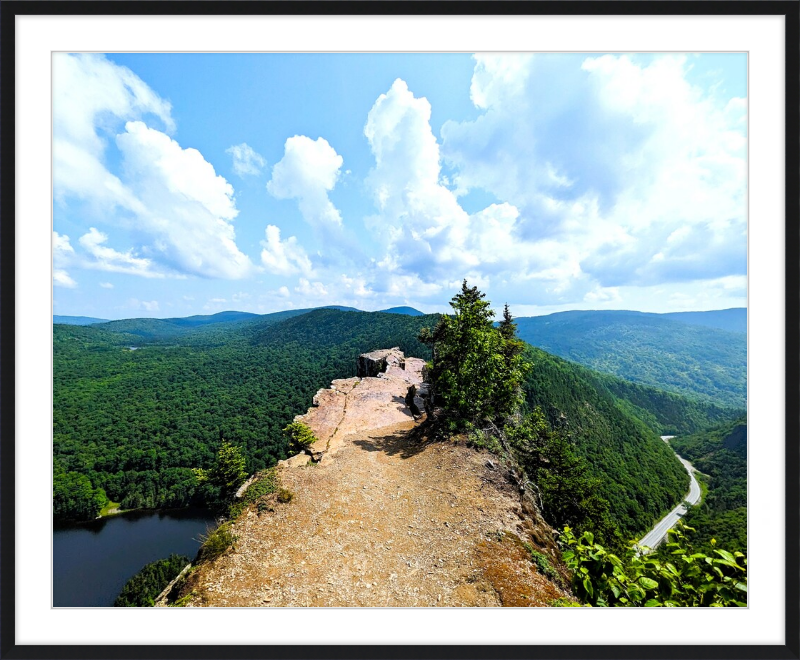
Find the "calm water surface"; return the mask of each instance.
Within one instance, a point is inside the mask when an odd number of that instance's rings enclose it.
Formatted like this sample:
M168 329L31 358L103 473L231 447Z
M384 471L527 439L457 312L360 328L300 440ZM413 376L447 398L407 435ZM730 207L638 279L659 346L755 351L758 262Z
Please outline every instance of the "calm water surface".
M215 520L208 511L200 509L185 509L172 511L150 512L133 512L69 527L55 527L53 542L53 606L61 607L111 606L127 580L148 563L175 553L194 558L200 544L198 539Z

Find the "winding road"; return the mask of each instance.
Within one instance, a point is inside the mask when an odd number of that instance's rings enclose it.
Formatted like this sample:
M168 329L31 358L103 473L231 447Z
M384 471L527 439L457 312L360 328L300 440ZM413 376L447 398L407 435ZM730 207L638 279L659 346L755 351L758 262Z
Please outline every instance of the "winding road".
M654 526L652 530L640 539L637 545L642 549L645 554L656 548L666 536L668 532L687 511L682 502L671 511ZM688 493L684 500L693 505L700 501L701 493L700 487L694 475L694 469L691 464L676 453L675 454L684 466L689 474L690 478L690 488ZM662 440L667 441L675 436L661 436Z

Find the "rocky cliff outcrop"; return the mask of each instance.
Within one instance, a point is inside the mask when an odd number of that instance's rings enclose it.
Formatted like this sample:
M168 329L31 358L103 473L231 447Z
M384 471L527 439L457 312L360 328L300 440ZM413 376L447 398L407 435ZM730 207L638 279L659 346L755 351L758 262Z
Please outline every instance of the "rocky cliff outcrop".
M329 388L319 390L313 397L312 406L306 414L295 417L295 421L301 422L310 427L317 439L303 454L282 462L284 466L292 467L306 464L309 460L318 461L335 453L348 435L393 425L411 420L411 412L405 404L405 397L410 385L422 386L422 370L426 362L418 358L407 358L397 347L363 354L359 356L357 363L358 377L334 380ZM415 401L420 408L424 406L422 398L418 397Z

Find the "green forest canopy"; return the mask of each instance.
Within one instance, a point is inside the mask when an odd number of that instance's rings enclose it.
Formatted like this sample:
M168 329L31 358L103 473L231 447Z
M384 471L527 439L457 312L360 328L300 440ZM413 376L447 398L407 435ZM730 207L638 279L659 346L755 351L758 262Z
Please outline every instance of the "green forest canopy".
M202 497L191 468L212 466L221 436L243 450L249 473L271 466L288 454L282 430L298 414L306 411L314 393L333 379L352 376L358 354L381 347L399 346L406 354L429 358L428 349L416 339L421 328L434 326L439 317L353 312L323 309L291 317L248 319L204 325L183 333L142 336L136 323L125 324L125 332L111 332L106 326L54 326L54 513L60 519L93 517L100 490L123 509L183 506ZM563 412L576 446L606 483L621 526L630 531L642 529L680 494L682 477L669 460L662 466L663 445L640 418L657 414L644 395L637 402L639 417L609 388L586 376L592 372L534 349L527 349L534 365L525 387L530 405L540 405L552 421L560 423ZM82 476L89 480L81 503L70 499L68 484ZM697 407L697 424L712 409ZM153 325L145 320L141 323L149 333ZM660 395L645 388L655 402Z

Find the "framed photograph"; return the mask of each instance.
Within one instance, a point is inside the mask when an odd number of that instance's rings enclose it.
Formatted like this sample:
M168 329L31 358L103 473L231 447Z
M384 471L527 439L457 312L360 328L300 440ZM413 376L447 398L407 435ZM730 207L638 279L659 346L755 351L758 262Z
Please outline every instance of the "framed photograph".
M61 3L19 0L0 6L2 155L3 431L0 452L0 654L4 658L401 658L800 658L798 487L799 102L800 10L792 2L537 2L359 3L353 2Z

